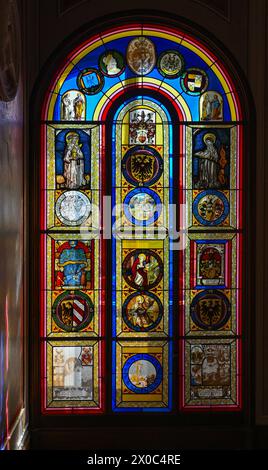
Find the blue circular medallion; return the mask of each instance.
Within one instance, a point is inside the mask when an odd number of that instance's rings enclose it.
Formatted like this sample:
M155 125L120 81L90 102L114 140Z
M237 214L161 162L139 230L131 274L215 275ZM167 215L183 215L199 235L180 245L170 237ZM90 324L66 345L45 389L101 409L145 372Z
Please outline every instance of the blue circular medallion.
M82 71L79 74L77 78L77 84L79 89L86 94L91 95L93 95L99 93L102 89L104 85L104 77L102 73L97 69L93 68L87 68Z
M143 226L147 226L155 222L159 217L161 213L162 207L161 200L157 193L148 188L136 188L128 193L124 201L124 211L126 216L131 223L135 225Z
M229 213L229 203L227 198L223 192L212 190L206 190L199 193L196 197L193 202L193 213L197 221L201 224L207 226L216 226L221 224L227 217Z
M138 394L147 394L152 392L161 384L163 377L163 372L162 367L160 363L154 356L144 353L146 354L136 354L129 358L125 363L123 367L122 374L123 381L127 388L132 391Z

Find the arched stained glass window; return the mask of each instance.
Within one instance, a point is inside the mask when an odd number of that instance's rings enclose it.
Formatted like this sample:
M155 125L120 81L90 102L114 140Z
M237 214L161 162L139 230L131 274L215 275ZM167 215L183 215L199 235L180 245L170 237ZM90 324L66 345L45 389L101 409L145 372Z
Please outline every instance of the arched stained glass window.
M201 42L176 28L143 22L104 30L90 38L70 53L49 86L42 113L41 174L41 211L40 228L41 250L41 343L42 409L45 414L104 413L108 408L115 412L174 412L206 410L241 410L241 338L242 262L241 255L242 233L242 142L243 118L235 86L223 63Z

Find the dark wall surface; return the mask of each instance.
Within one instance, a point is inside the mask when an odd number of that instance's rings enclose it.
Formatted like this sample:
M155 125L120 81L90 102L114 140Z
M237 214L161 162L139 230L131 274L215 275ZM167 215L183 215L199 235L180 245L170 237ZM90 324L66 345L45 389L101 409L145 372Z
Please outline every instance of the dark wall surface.
M23 433L26 419L25 412L24 374L25 370L24 329L24 268L25 264L24 251L24 129L23 121L24 117L23 82L21 70L20 49L21 42L20 29L20 15L14 3L6 1L0 1L1 16L0 37L0 191L0 326L0 448L18 447L18 443Z

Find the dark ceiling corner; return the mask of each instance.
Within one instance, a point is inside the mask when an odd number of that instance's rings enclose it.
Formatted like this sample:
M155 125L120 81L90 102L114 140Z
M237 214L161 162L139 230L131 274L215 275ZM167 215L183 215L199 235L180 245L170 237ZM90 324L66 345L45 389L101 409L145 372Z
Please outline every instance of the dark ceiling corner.
M192 0L195 2L207 7L208 8L216 14L220 16L228 22L230 22L231 18L231 9L230 0Z
M80 5L89 1L90 0L58 0L58 10L59 16L62 16L67 13L74 8Z

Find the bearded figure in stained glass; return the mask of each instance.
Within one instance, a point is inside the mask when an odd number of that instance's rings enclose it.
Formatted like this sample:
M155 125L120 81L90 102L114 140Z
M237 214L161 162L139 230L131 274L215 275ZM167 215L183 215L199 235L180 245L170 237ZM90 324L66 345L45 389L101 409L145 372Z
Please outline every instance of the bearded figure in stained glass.
M201 120L209 121L214 120L222 120L223 118L222 107L223 109L223 101L221 96L218 92L209 91L205 93L201 96L200 104L201 102Z
M80 94L78 92L73 102L74 107L74 111L75 119L78 120L82 120L83 113L84 109L84 102Z
M72 115L71 105L71 101L69 95L69 93L67 93L63 96L62 101L62 106L61 111L62 115L62 119L67 121L71 119Z
M196 156L200 158L199 171L199 180L196 184L196 188L217 188L221 185L218 180L218 166L219 156L216 146L215 148L216 135L212 134L205 134L204 138L204 142L206 146L206 149L195 153L195 157Z
M79 143L79 134L76 132L69 132L66 136L66 144L63 161L64 161L64 172L65 184L66 188L71 189L77 189L86 185L86 181L84 175L84 157L83 153L81 149L82 144Z
M151 324L152 320L149 315L148 310L152 305L154 302L154 300L147 297L145 298L142 296L137 296L136 301L133 307L129 312L129 318L135 327L137 325L142 328L147 326Z
M195 189L229 189L230 171L230 136L229 129L213 129L213 132L206 133L206 130L195 129L193 136L193 184Z

